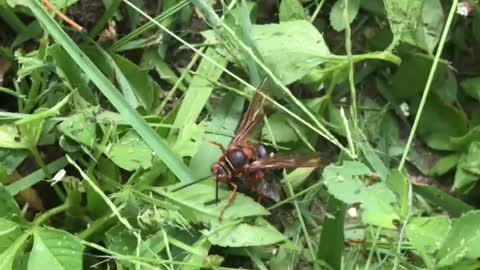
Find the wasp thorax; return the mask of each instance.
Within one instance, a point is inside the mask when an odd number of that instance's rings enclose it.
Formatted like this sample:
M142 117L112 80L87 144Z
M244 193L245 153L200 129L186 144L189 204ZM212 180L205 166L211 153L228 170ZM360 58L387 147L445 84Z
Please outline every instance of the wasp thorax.
M227 159L229 164L231 165L233 169L238 170L245 166L248 162L248 158L246 154L241 150L234 150L227 153L226 156Z

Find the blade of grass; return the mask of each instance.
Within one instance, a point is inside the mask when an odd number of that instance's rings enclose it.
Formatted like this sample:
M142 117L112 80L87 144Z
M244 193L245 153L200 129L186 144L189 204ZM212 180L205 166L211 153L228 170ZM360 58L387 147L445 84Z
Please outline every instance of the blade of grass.
M48 14L43 8L38 1L25 1L24 3L32 12L37 19L43 24L45 28L52 36L67 52L75 61L83 71L91 80L112 104L126 121L130 124L174 174L182 181L193 181L193 177L190 170L175 154L155 131L147 124L136 110L131 107L114 86L110 80L106 78L103 74L69 37L53 19Z
M107 24L109 19L112 17L119 7L122 1L123 0L113 0L108 7L94 27L90 32L89 35L90 39L95 37L104 29Z
M206 55L199 52L199 50L195 48L187 42L176 35L168 29L163 26L159 23L153 20L150 16L146 14L141 10L135 7L132 3L127 0L123 1L135 9L145 17L169 34L188 48L195 52L200 54L205 59L210 62L217 67L222 68L225 73L229 75L236 80L247 87L251 91L255 91L256 88L232 72L216 62L212 59ZM348 154L349 150L342 145L335 137L327 135L319 129L313 126L301 117L293 113L285 107L268 96L262 94L269 102L286 113L290 116L304 125L314 131L321 136L325 138L344 151ZM376 59L387 60L389 59L394 62L398 62L396 58L391 60L392 56L393 55L383 52L366 55L362 55L358 56L358 60L371 59L369 58ZM332 55L332 59L343 59L343 57L333 56ZM280 85L278 77L275 82ZM282 89L286 90L286 87L282 85ZM269 75L273 75L270 71ZM314 117L317 122L319 121ZM300 101L301 106L305 107L303 106ZM255 57L254 59L259 59ZM274 75L274 80L276 78Z
M156 23L159 23L171 16L172 16L177 12L183 8L189 5L189 0L183 0L178 3L158 16L154 18L147 23L136 29L120 39L111 46L110 50L114 51L118 51L130 41L155 26Z
M321 236L317 253L317 258L326 262L334 269L341 269L342 254L344 249L344 223L345 213L347 208L345 204L331 195L328 200L327 213L330 214L325 216L323 223ZM330 218L331 215L334 218Z
M430 90L439 61L441 55L454 17L455 17L458 1L459 0L453 0L451 6L449 14L445 26L443 30L432 66L430 70L429 74L422 96L415 118L414 122L407 141L406 146L404 150L398 167L398 171L402 171L414 137L425 104ZM408 182L409 206L407 216L404 221L402 226L400 235L398 240L397 251L400 255L405 230L408 223L409 219L412 215L413 199L413 188L411 182ZM393 269L397 270L399 263L399 256L395 256L394 264Z
M121 215L120 210L108 197L94 182L79 166L74 160L67 155L67 159L69 163L73 165L78 171L82 177L90 186L96 193L98 193L105 202L110 208L114 214L118 219L127 229L132 230L133 230L133 228L126 218Z
M18 194L19 192L28 188L45 179L46 176L44 170L38 169L32 173L5 187L12 196ZM49 172L56 172L68 165L68 162L64 156L52 162L46 166Z

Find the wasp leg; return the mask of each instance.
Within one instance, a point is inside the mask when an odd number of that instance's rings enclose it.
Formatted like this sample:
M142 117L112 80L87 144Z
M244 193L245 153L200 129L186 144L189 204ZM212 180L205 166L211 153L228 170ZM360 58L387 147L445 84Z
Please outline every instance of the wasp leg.
M209 141L210 144L214 145L219 147L223 155L227 154L226 153L226 149L223 147L224 146L220 144L215 142Z
M46 10L50 10L52 11L59 17L69 25L76 30L80 32L83 30L83 27L78 24L70 18L57 9L56 7L49 2L49 0L43 0L43 4Z
M219 219L220 221L223 220L224 211L225 211L228 206L232 203L235 198L236 193L238 186L235 184L231 182L229 183L232 188L233 188L232 192L231 192L226 205L225 205L220 214Z

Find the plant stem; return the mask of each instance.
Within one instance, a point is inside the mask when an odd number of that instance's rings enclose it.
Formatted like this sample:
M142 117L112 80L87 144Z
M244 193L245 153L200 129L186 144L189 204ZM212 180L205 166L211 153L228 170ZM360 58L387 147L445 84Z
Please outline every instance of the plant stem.
M83 231L77 235L79 238L85 240L89 238L96 233L102 229L112 220L114 216L111 212L106 215L102 216L102 217L97 219L92 223Z
M403 169L406 159L408 153L420 119L432 83L445 43L454 17L458 2L458 0L453 0L447 21L442 33L438 48L433 62L430 71L427 82L425 86L421 100L415 118L412 128L409 135L405 149L401 158L400 163L398 169L400 171Z
M36 146L32 146L29 150L38 166L40 166L46 178L50 179L53 177L52 176L46 165L43 160ZM65 203L66 198L65 194L63 192L59 187L58 185L54 185L53 188L57 195L63 203L64 201Z
M69 202L68 204L67 202L60 205L45 212L39 216L38 217L34 222L35 225L38 226L42 225L52 217L67 210L69 207Z

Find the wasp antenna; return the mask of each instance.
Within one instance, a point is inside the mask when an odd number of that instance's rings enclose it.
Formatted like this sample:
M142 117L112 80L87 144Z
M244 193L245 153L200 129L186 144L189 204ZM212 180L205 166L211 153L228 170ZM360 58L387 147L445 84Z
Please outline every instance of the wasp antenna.
M176 188L171 191L174 192L175 192L190 186L198 183L208 179L212 176L210 175L207 176L194 181L181 186Z
M218 205L219 197L219 182L217 179L216 184L215 197L215 201L216 205Z

